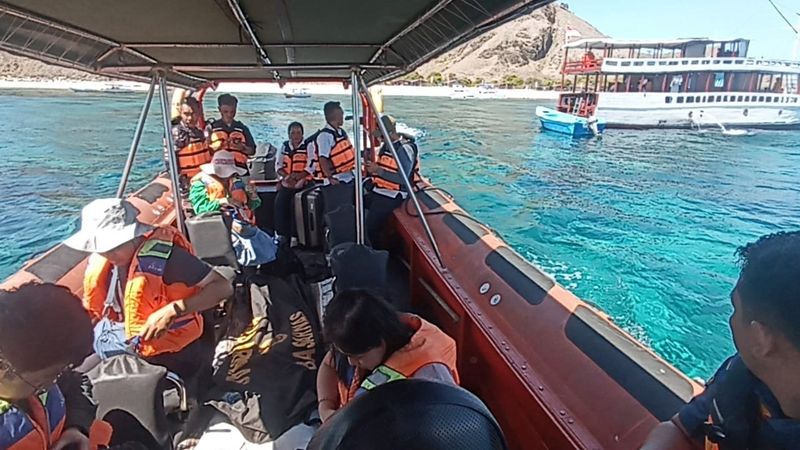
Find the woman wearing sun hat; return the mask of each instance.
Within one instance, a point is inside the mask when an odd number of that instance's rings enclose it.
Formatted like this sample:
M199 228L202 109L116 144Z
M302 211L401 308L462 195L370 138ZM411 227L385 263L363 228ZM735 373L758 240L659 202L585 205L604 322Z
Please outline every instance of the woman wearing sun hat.
M241 178L246 170L237 165L233 153L221 149L214 154L211 163L201 166L201 172L192 179L189 198L196 215L228 210L233 212L232 240L237 259L242 266L253 267L274 261L277 256L277 245L272 237L255 226L253 211L260 205L260 199L256 193L247 189Z

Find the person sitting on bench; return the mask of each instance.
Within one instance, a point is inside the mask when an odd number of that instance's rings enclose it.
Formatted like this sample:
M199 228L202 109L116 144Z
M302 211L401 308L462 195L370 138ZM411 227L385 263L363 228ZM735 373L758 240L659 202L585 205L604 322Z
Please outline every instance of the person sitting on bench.
M351 289L340 292L326 307L323 320L323 333L332 347L324 359L318 373L317 384L320 418L325 421L354 398L382 384L405 378L421 378L449 383L458 384L459 378L456 366L456 342L434 325L417 316L398 312L385 300L369 290Z

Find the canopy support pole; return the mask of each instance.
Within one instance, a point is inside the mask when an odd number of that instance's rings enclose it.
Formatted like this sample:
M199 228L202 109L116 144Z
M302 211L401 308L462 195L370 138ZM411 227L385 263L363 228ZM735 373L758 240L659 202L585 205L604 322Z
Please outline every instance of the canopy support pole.
M160 100L161 105L163 122L165 133L169 167L169 173L172 186L173 201L175 210L177 227L180 232L186 234L186 229L184 224L183 209L183 204L180 191L179 172L174 140L172 135L170 115L170 102L168 97L165 72L159 71L156 75L158 79Z
M378 113L371 95L363 78L359 74L358 79L360 88L367 101L372 112L376 118L376 123L381 132L385 145L389 148L396 163L404 185L409 195L408 196L413 203L428 239L434 251L441 269L446 269L438 245L419 202L416 197L416 193L412 186L410 176L405 170L400 161L389 134Z
M356 236L356 241L358 245L364 245L365 241L364 218L364 207L363 190L362 163L363 147L361 141L360 118L360 108L361 104L358 91L359 80L358 69L354 67L351 71L351 92L353 123L353 136L355 151L355 164L354 173L355 179L354 186L355 192Z
M116 195L119 198L123 198L129 180L129 176L133 166L143 132L144 127L150 108L156 85L157 77L154 73L151 79L145 102L139 117L129 152L118 189Z

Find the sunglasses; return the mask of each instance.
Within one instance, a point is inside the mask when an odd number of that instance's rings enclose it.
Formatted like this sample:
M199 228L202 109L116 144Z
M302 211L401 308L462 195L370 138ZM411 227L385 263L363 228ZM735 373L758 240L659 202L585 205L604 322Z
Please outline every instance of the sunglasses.
M45 392L51 386L56 383L63 374L73 368L75 364L69 364L59 371L55 378L50 383L38 384L31 382L20 374L0 351L0 380L12 380L16 379L21 381L33 390L35 395L39 395Z

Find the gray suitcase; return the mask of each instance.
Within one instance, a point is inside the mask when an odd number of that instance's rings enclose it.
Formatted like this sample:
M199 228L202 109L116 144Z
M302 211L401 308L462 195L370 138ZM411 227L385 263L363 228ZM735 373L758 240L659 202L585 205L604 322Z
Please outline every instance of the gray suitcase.
M306 248L315 249L322 248L324 240L324 209L322 195L320 190L320 186L311 186L295 194L294 201L294 205L295 223L297 228L298 244Z

